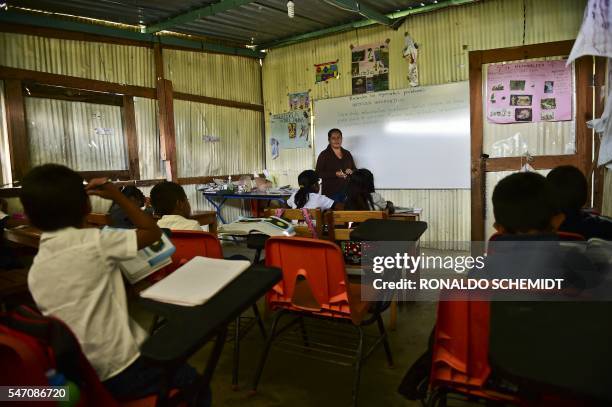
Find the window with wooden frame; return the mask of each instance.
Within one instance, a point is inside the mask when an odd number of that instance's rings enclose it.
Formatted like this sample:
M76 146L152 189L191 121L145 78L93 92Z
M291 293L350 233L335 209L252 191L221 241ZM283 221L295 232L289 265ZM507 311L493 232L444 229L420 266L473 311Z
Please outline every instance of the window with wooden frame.
M485 106L483 94L486 82L486 68L488 64L534 60L551 60L565 58L569 55L574 41L557 42L491 50L473 51L469 53L471 122L471 187L472 209L471 215L472 241L482 241L490 235L493 221L490 200L493 188L499 179L512 172L516 172L528 161L524 153L528 153L531 158L528 163L537 171L544 174L550 169L560 165L572 165L580 168L589 179L593 170L593 153L594 143L592 130L587 127L586 122L592 118L594 101L593 92L595 65L592 57L584 57L575 61L572 68L573 78L573 116L571 121L546 123L492 124L485 122Z
M6 114L9 154L3 155L10 157L10 165L12 172L12 181L19 181L31 167L52 162L66 165L81 173L86 179L101 176L122 180L139 180L140 176L134 100L132 96L45 83L34 79L11 79L4 79L4 106Z

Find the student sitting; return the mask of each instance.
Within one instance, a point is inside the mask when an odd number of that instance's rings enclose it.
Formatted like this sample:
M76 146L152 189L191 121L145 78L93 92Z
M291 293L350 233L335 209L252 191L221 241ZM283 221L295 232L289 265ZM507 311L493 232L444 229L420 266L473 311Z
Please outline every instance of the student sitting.
M506 278L564 278L563 288L584 288L596 286L600 281L599 272L591 261L576 247L560 245L556 232L565 217L560 212L551 187L542 175L528 172L509 175L500 181L494 189L492 198L495 221L494 227L501 235L490 244L484 270L472 270L469 274L470 278L488 278L495 276ZM427 392L427 383L431 370L433 346L433 332L427 351L413 364L404 377L398 391L410 400L423 399ZM532 292L529 297L523 299L533 300L538 297ZM500 295L506 295L499 290Z
M119 205L114 202L109 209L110 225L111 227L120 228L131 229L135 227L127 215ZM149 208L145 208L145 197L141 190L132 185L121 187L120 191L136 205L140 208L144 208L144 213L150 213L153 211Z
M374 210L380 210L382 211L387 210L391 215L394 211L394 207L392 202L384 199L380 194L375 191L374 181L374 177L371 171L367 169L363 169L364 173L368 178L368 185L372 199L373 206Z
M559 202L561 208L566 218L558 230L562 231L576 233L582 235L585 239L598 238L608 240L612 240L612 219L607 217L595 215L582 209L587 202L588 186L586 178L578 168L571 166L559 166L551 171L548 175L547 179L554 191Z
M158 222L158 227L174 230L184 230L203 231L198 221L188 218L191 214L190 204L185 192L179 184L172 182L163 182L153 187L150 194L151 200L155 215L162 217Z
M385 210L391 206L390 202L383 199L379 194L375 192L373 175L368 169L357 169L352 174L349 179L347 187L347 197L345 205L345 210L357 210L370 211Z
M85 355L110 393L117 398L133 397L138 398L157 393L159 384L165 373L162 369L147 366L140 357L139 349L146 337L145 331L129 316L125 289L118 262L135 257L139 249L149 246L160 239L161 232L152 217L146 215L105 178L94 179L85 187L79 174L62 165L49 164L33 168L22 180L21 202L31 223L42 231L39 249L28 275L28 285L34 301L42 313L62 320L72 330L79 342ZM91 207L88 195L95 195L116 202L136 226L136 230L102 230L95 228L82 228ZM198 379L195 369L185 364L177 370L173 386L183 388ZM200 397L202 405L210 405L210 393L206 392L205 397Z
M316 209L327 210L332 208L335 202L326 196L319 193L320 189L320 178L314 170L305 170L298 176L299 189L288 199L287 204L294 209Z

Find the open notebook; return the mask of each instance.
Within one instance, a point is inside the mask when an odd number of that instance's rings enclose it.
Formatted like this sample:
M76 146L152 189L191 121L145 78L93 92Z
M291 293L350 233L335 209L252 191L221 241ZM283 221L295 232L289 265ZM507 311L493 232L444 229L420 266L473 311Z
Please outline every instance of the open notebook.
M203 304L237 277L250 266L250 262L245 260L226 260L201 257L195 257L167 277L140 293L141 297L163 302L186 306L194 306Z

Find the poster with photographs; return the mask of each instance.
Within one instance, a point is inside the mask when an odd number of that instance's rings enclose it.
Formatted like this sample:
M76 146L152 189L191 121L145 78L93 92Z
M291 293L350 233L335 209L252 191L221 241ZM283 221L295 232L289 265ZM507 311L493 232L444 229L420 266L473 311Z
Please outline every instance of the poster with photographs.
M273 115L271 117L271 138L276 140L279 149L309 148L311 144L310 129L310 114L308 110L294 110L289 112Z
M306 92L290 93L288 95L289 106L289 110L293 111L294 110L309 110L310 106L310 98L309 93L307 90Z
M487 118L489 122L504 124L522 122L559 121L567 121L572 120L572 67L566 67L566 60L557 60L555 61L539 61L489 65L487 71Z
M352 48L351 70L352 82L352 95L358 94L388 90L389 88L389 51L388 42L380 44L371 44Z

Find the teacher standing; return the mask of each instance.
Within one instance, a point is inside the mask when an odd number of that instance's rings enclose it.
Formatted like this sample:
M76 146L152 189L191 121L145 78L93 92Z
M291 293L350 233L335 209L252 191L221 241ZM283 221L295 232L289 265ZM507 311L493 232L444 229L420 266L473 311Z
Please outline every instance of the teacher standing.
M347 176L348 178L356 168L353 158L350 152L342 147L342 132L335 128L328 131L328 147L320 153L317 160L316 171L322 179L322 193L337 202L344 202L346 195Z

